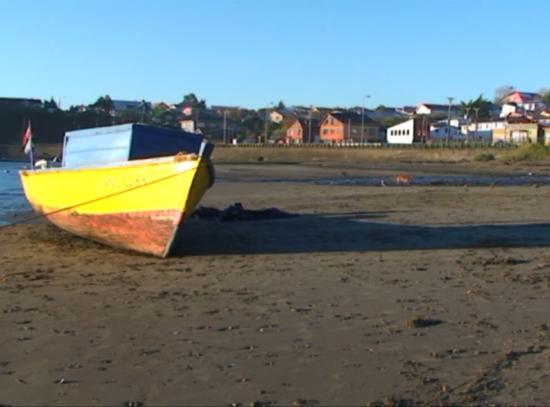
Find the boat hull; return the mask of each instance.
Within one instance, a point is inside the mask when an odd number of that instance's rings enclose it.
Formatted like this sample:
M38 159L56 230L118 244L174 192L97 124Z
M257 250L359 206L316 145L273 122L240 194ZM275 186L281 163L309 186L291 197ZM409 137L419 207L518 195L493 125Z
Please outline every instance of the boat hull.
M59 227L76 235L113 246L163 257L168 256L173 249L174 238L184 223L187 214L191 213L213 181L213 175L210 163L195 156L176 156L149 160L131 161L118 166L75 169L57 169L22 171L21 178L25 193L33 208Z

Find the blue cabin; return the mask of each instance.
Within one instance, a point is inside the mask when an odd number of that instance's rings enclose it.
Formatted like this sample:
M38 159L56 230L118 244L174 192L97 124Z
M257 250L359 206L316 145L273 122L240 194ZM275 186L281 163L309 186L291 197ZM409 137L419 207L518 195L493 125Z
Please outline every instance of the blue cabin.
M124 124L112 126L70 131L65 133L63 152L63 167L70 168L97 166L126 161L174 155L180 152L197 154L208 159L213 149L213 145L209 143L200 135L177 130L138 124Z

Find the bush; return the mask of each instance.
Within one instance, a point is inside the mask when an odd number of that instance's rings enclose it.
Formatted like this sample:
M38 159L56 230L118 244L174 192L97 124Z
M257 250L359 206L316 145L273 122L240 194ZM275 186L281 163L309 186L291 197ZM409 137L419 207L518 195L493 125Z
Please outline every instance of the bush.
M481 153L474 156L474 161L490 161L495 160L495 156L493 154L489 153Z

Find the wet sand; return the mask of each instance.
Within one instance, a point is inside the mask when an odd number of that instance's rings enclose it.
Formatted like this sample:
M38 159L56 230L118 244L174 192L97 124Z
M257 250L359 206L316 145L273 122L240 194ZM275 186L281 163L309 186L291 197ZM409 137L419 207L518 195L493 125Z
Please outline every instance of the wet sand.
M291 219L244 222L190 221L176 257L164 260L117 250L76 238L41 221L0 230L0 403L19 405L53 404L64 405L123 405L132 402L148 405L252 405L364 405L370 402L393 404L420 402L428 404L473 403L546 404L550 396L548 377L550 369L550 322L548 315L550 276L550 186L475 187L419 186L383 187L320 185L296 182L255 182L288 173L297 177L342 176L342 168L323 168L225 165L216 168L222 180L203 199L202 205L223 208L237 201L252 209L274 207L302 215Z

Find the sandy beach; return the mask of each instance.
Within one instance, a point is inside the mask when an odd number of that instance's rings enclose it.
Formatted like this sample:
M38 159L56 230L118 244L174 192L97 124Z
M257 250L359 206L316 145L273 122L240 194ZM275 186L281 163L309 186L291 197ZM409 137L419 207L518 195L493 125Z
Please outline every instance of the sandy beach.
M201 205L224 208L238 201L250 209L274 207L300 216L277 220L222 222L214 220L190 220L176 257L161 259L117 250L74 237L41 220L0 230L0 403L11 405L268 405L467 404L547 404L550 397L548 378L550 367L550 320L548 316L550 276L550 211L548 186L387 186L336 185L299 182L301 178L338 177L376 173L358 166L352 168L287 165L227 165L216 167L221 180L205 196ZM523 165L501 171L532 171L531 167ZM376 170L387 177L396 171L394 167ZM548 175L550 166L539 166L535 170ZM471 167L455 167L455 172L469 172ZM264 182L277 177L287 181Z

